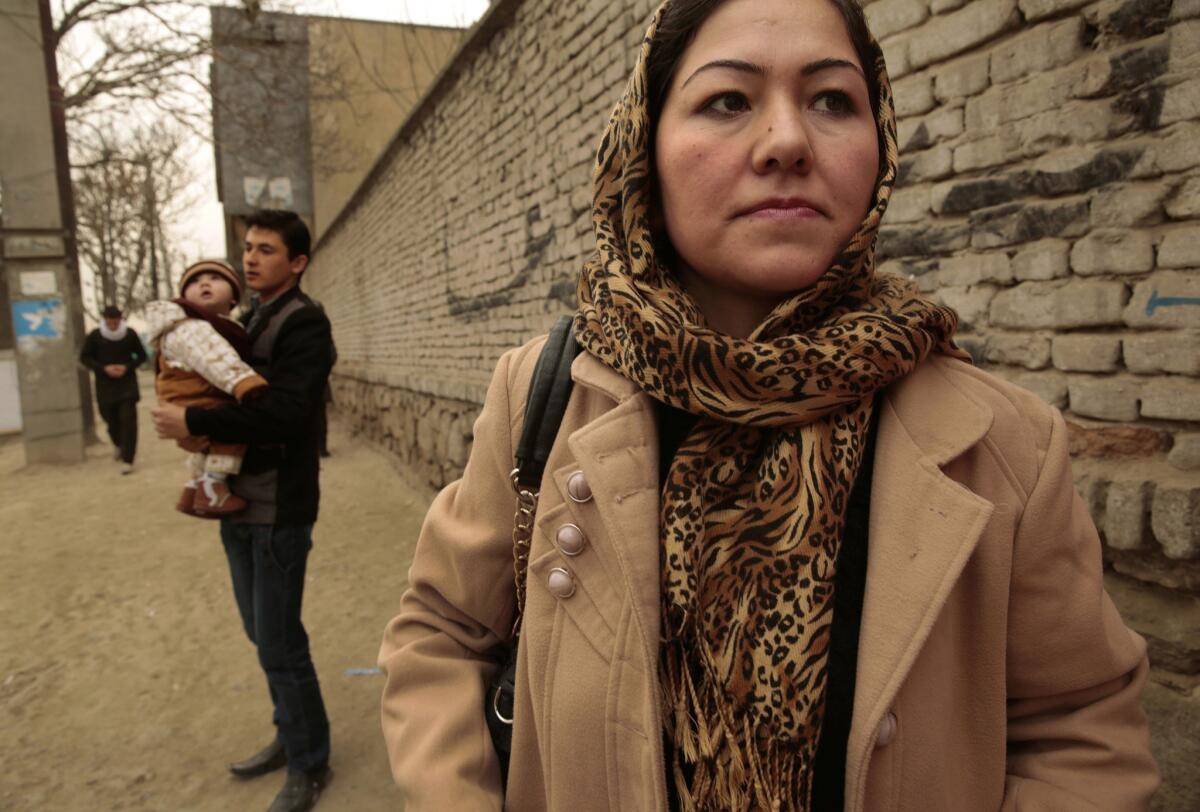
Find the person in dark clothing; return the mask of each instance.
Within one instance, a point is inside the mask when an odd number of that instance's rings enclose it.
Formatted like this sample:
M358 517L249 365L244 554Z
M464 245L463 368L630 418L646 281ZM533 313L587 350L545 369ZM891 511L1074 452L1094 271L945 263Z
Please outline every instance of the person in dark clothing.
M230 479L231 490L248 502L244 512L221 519L221 536L230 566L234 593L247 637L255 644L274 708L275 739L250 759L229 765L235 776L249 778L288 766L288 779L270 807L270 812L298 812L311 809L331 775L329 725L301 614L305 570L319 505L319 434L324 392L332 361L331 325L322 310L298 288L308 260L311 239L304 224L295 213L266 209L249 217L243 257L246 285L258 294L247 321L251 365L270 383L266 394L255 401L210 409L161 405L152 411L159 437L207 436L211 441L249 444L239 475Z
M110 304L103 309L101 325L88 334L80 351L79 362L94 372L97 406L114 447L114 458L122 461L122 474L132 473L137 443L137 418L136 405L140 398L135 369L147 360L147 354L136 332L125 323L120 309Z
M327 411L330 403L332 403L332 394L331 387L327 384L323 399L323 403L320 418L319 456L323 458L327 458L331 456L328 446L328 422Z

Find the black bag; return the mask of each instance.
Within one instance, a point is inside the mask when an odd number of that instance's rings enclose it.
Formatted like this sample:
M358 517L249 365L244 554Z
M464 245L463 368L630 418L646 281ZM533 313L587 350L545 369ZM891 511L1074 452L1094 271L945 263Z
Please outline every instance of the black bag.
M539 488L549 454L557 435L572 387L570 367L579 350L573 334L573 317L563 315L554 325L539 356L531 382L521 437L515 452L514 468L509 477L518 497L513 534L516 615L503 666L493 679L485 694L485 717L494 748L500 760L502 786L506 787L509 762L511 757L515 678L520 628L524 606L526 573Z

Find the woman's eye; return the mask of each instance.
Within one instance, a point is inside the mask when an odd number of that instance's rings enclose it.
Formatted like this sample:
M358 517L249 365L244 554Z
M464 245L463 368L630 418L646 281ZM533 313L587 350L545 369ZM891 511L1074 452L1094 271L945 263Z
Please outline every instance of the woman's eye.
M731 115L745 111L748 107L748 102L742 94L730 92L721 94L711 99L706 105L705 109L710 110L722 115Z
M813 107L819 112L841 115L853 112L854 108L853 103L848 95L840 91L829 91L818 96L814 102Z

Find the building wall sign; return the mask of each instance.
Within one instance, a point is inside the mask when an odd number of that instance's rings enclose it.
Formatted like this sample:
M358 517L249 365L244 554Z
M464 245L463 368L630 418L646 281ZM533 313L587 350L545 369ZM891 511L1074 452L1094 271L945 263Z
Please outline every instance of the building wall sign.
M245 176L243 180L244 202L249 207L256 207L260 205L260 201L267 184L267 178L260 176Z
M36 270L34 271L21 271L20 276L21 294L25 296L44 296L58 293L56 274L54 270Z
M7 258L23 258L60 257L65 255L65 248L62 238L58 236L36 235L10 235L5 236L4 243L4 253Z
M293 209L294 201L291 178L286 177L273 177L268 184L268 190L272 207L287 209Z
M293 209L295 205L295 199L291 177L283 176L268 178L264 176L245 176L243 180L243 186L244 198L246 205L252 208L270 208Z

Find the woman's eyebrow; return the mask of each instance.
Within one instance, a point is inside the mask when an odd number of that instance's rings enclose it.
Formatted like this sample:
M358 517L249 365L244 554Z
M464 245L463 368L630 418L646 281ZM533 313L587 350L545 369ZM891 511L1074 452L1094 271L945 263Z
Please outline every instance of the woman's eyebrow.
M728 69L761 76L766 75L767 69L760 65L737 59L719 59L707 63L696 69L680 87L681 89L699 74L707 70L718 69ZM854 63L844 59L829 57L805 65L801 70L802 76L809 76L826 70L847 68L853 70L865 79L865 75L859 67Z
M826 70L844 68L848 68L856 72L865 79L865 75L858 65L845 59L835 58L826 58L808 64L801 71L802 75L807 76Z
M698 68L682 83L680 90L699 74L707 70L718 69L729 69L761 76L767 73L766 69L760 65L736 59L718 59L705 64Z

